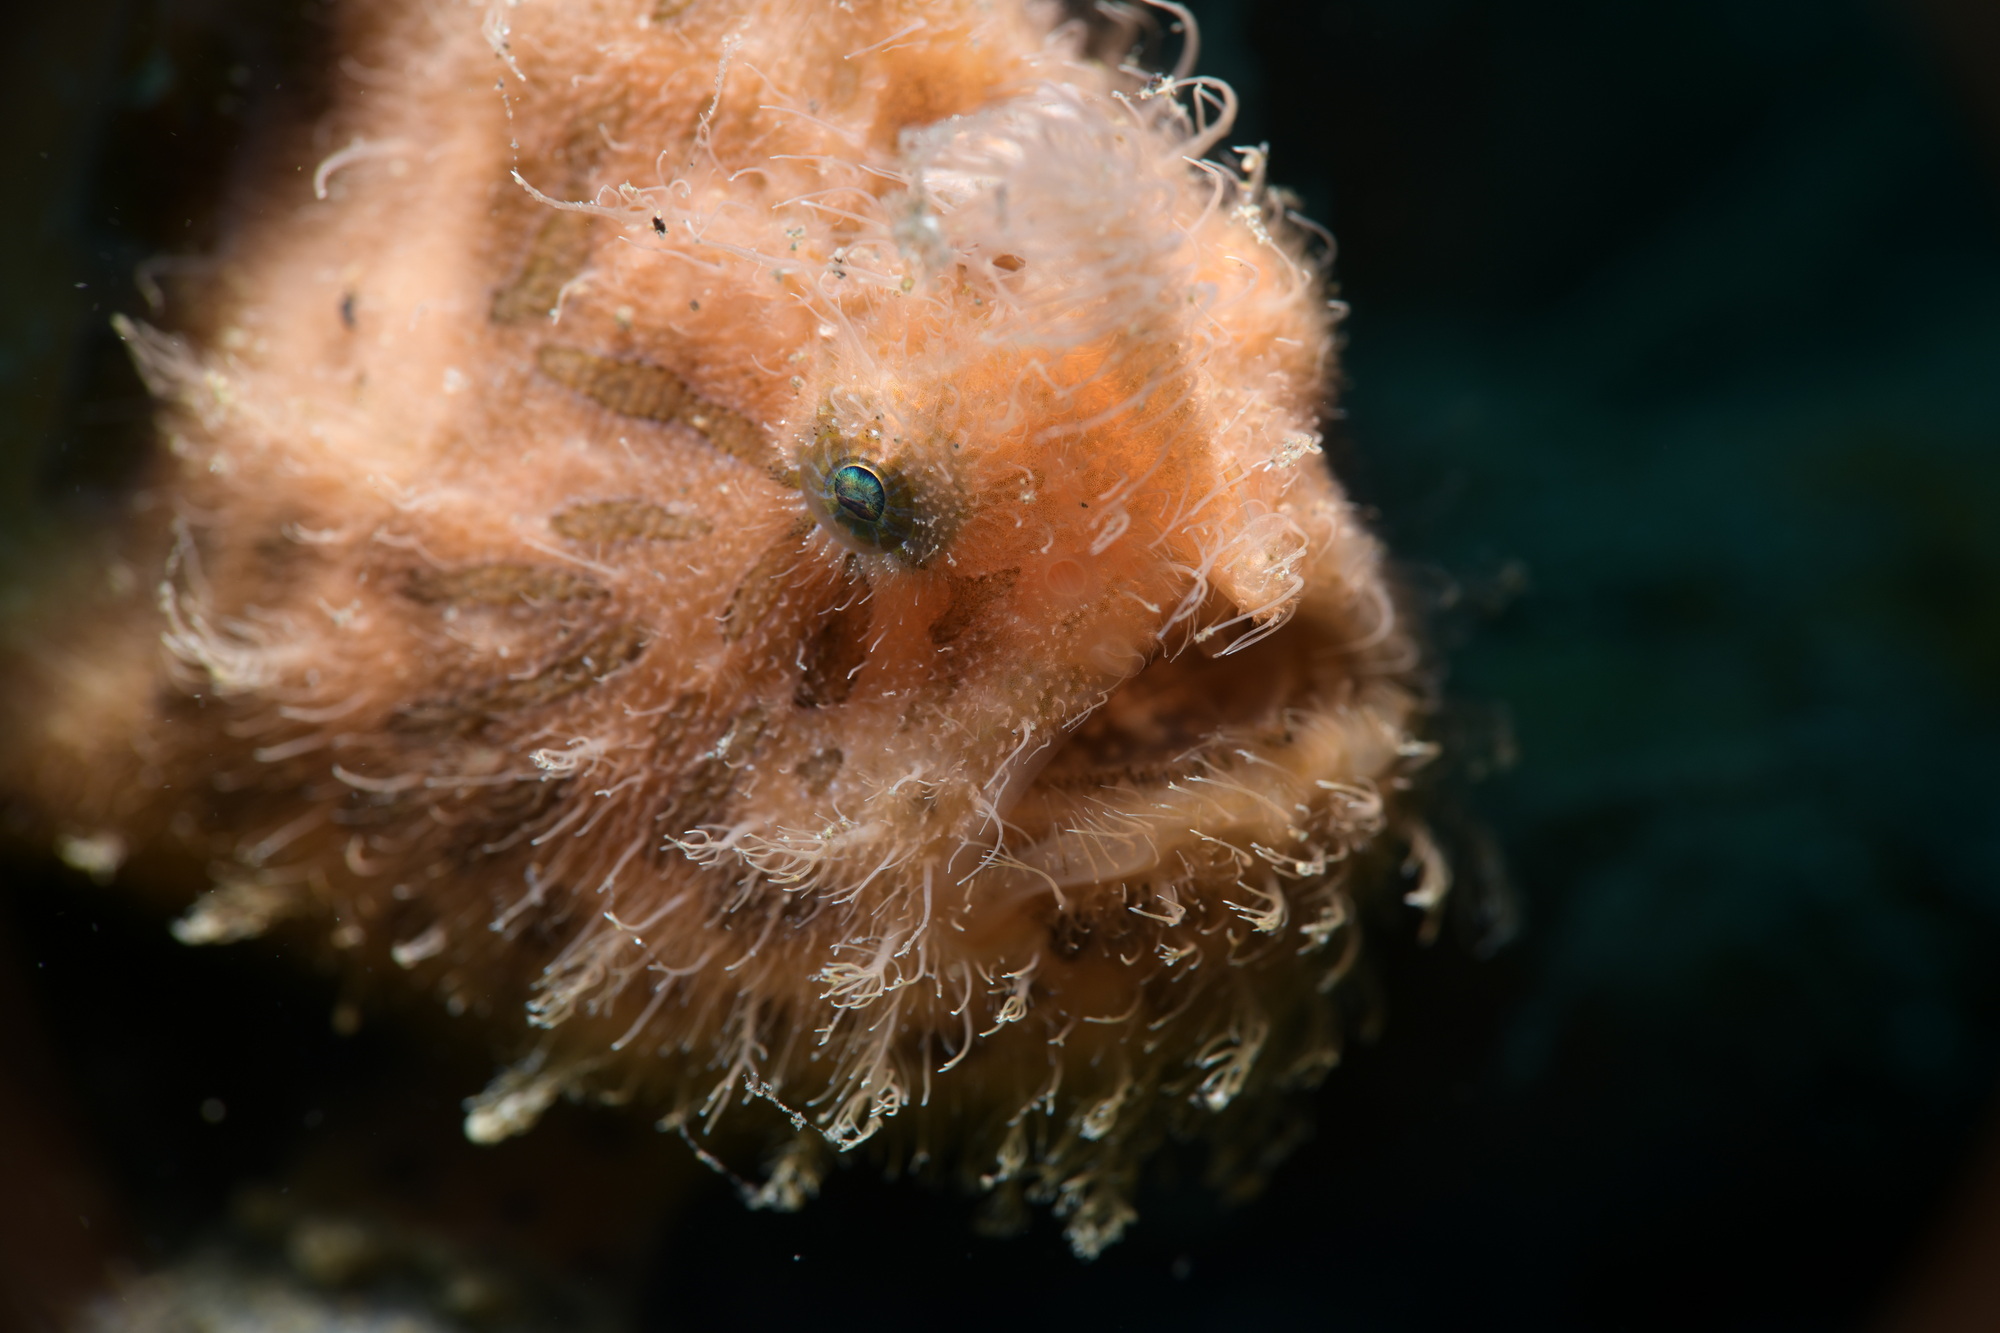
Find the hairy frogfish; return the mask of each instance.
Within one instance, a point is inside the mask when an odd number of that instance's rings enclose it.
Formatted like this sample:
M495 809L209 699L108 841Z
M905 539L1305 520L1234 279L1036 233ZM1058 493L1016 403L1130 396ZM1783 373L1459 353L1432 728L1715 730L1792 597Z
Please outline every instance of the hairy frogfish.
M1386 892L1434 910L1449 875L1407 792L1429 755L1417 658L1373 537L1322 457L1340 317L1321 246L1251 149L1222 150L1235 99L1218 81L1126 64L1120 43L1185 17L1174 5L1093 17L1017 0L358 0L344 9L330 104L245 189L217 254L166 325L118 325L158 405L159 461L126 513L111 577L16 626L0 781L74 861L163 899L190 945L292 930L352 974L428 996L512 1060L466 1102L465 1134L484 1143L525 1131L561 1096L627 1102L698 1145L735 1124L768 1150L744 1191L755 1205L797 1206L844 1150L968 1183L1003 1217L1047 1204L1085 1256L1120 1236L1146 1154L1174 1136L1208 1141L1251 1172L1287 1090L1315 1084L1338 1059L1362 905Z

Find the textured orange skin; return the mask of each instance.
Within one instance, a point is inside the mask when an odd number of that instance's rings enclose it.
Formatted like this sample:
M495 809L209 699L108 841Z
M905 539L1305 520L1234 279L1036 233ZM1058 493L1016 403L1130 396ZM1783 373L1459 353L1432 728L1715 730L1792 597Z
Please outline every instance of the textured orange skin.
M820 1153L887 1133L901 1153L954 1163L990 1191L1052 1201L1090 1254L1125 1227L1135 1163L1165 1131L1254 1135L1276 1087L1316 1079L1338 1052L1328 991L1353 957L1352 864L1397 823L1415 704L1377 549L1313 455L1334 338L1322 284L1260 180L1189 164L1208 146L1170 96L1075 53L1046 15L1011 4L534 0L512 8L356 6L342 99L320 137L343 150L273 186L278 205L234 233L206 312L208 346L130 328L174 458L147 499L170 544L158 595L53 631L15 696L25 737L7 780L71 834L112 835L154 869L186 858L218 885L182 921L185 939L229 939L292 918L357 967L404 974L523 1054L468 1110L475 1138L519 1132L554 1095L598 1092L700 1128L747 1096L777 1103L798 1134L755 1201L788 1206L811 1192ZM815 467L857 453L906 479L936 539L922 549L858 550L805 498Z

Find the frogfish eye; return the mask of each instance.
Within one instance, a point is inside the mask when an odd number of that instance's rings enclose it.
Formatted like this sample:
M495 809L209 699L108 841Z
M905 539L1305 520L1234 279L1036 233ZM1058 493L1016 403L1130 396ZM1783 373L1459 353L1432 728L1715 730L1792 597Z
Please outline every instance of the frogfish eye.
M809 449L801 461L800 484L808 509L831 534L853 550L890 554L910 566L921 566L938 550L946 534L948 512L932 492L913 483L905 468L885 459L848 452L838 447L842 442L823 439L819 448Z
M829 497L845 515L860 524L877 525L882 520L887 504L887 492L881 475L870 463L858 460L849 460L837 466L828 478Z
M953 463L957 446L949 437L916 431L905 434L891 428L884 432L879 416L853 427L841 421L832 403L823 404L797 455L796 481L806 508L829 535L855 552L888 555L909 568L923 567L952 540L965 505Z

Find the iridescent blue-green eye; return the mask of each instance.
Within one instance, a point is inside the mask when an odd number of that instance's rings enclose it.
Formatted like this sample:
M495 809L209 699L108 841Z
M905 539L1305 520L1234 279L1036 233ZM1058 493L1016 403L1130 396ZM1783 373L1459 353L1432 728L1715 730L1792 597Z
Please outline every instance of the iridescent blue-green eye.
M801 482L809 508L834 535L856 550L893 554L910 565L922 565L936 549L938 533L935 506L924 502L901 470L887 461L841 452L811 450L802 461Z
M851 459L833 470L828 479L828 496L846 516L858 523L873 526L881 522L888 503L887 492L881 475L868 463Z
M945 436L930 437L899 434L878 415L844 423L832 403L823 404L797 456L796 471L784 475L798 486L806 508L829 535L856 553L887 555L908 568L922 568L949 543L961 517L962 505L955 476L955 441Z

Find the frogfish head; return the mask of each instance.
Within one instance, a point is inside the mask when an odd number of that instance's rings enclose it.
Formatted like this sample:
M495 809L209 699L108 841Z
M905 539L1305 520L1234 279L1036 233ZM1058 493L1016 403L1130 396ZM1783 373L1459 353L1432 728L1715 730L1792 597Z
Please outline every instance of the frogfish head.
M335 111L350 146L281 179L290 204L240 223L195 339L124 325L171 439L128 561L154 560L159 593L91 616L29 698L32 761L5 775L64 827L200 862L214 878L175 926L192 943L292 928L483 1018L521 1057L467 1104L466 1133L484 1142L526 1129L561 1094L637 1100L682 1134L750 1124L786 1143L752 1203L790 1207L810 1195L828 1156L870 1140L991 1192L997 1216L1047 1201L1090 1255L1125 1229L1138 1162L1169 1133L1268 1143L1287 1088L1311 1083L1336 1061L1362 903L1408 854L1420 906L1436 906L1446 872L1404 791L1426 756L1411 639L1389 594L1382 553L1320 457L1339 303L1257 150L1212 162L1231 95L1209 81L1108 69L1057 12L1000 3L630 6L574 2L513 6L483 27L356 5L350 49L381 76Z

